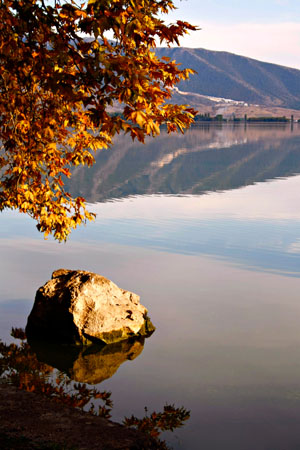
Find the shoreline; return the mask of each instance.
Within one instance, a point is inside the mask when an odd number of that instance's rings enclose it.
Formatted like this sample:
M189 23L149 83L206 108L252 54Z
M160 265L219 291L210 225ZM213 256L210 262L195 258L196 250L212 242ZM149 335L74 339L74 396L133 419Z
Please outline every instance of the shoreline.
M6 446L0 445L4 449L26 449L85 450L155 450L160 448L159 444L151 437L137 430L128 428L123 425L113 422L107 419L84 412L50 399L38 393L24 391L4 382L0 382L0 444L4 442ZM21 446L17 446L19 441Z

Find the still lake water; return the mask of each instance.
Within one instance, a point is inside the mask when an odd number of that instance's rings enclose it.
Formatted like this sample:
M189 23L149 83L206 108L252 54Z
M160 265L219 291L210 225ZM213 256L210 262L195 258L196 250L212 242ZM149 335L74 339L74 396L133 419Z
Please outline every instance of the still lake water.
M113 419L118 420L133 414L143 417L145 405L150 410L161 410L167 402L191 410L191 418L183 428L165 436L174 449L195 450L300 450L300 125L238 126L207 126L191 129L183 136L168 136L164 133L155 140L149 140L144 146L119 136L113 149L99 153L96 165L88 170L76 169L69 187L74 195L81 194L91 203L90 210L98 213L96 222L76 230L66 244L58 244L52 240L44 241L31 220L17 213L5 212L0 215L0 338L8 342L11 327L24 327L37 289L49 279L53 270L60 268L81 269L97 272L111 279L120 286L139 294L157 330L147 341L140 355L123 363L112 377L102 382L98 388L112 391Z

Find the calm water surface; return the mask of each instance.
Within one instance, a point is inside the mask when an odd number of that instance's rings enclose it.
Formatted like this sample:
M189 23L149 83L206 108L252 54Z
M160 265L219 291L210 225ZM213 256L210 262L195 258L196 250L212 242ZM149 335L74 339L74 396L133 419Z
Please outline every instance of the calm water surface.
M274 126L203 127L191 130L183 136L163 136L142 146L120 137L113 149L99 154L96 165L88 171L77 169L69 186L71 193L84 195L91 204L89 209L97 213L97 221L74 232L67 244L58 244L52 240L44 241L31 220L19 214L7 212L0 215L0 338L9 342L11 326L25 326L37 288L50 278L52 271L59 268L82 269L97 272L111 279L124 288L139 294L158 330L146 341L142 353L132 361L125 361L114 375L100 384L98 388L111 390L114 403L113 419L120 420L126 415L144 416L144 408L159 410L168 402L191 410L191 418L183 428L166 437L174 449L195 450L300 450L300 126Z

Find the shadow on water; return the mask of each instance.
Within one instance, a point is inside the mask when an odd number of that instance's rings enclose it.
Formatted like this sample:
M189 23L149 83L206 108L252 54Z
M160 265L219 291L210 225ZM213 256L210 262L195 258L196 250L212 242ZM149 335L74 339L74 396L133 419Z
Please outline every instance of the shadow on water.
M113 405L110 392L104 391L89 387L85 383L91 384L98 383L113 375L125 360L136 358L143 351L144 339L126 341L114 345L82 347L52 345L48 343L34 342L27 342L25 332L21 329L12 329L11 335L21 343L4 344L0 340L0 380L30 392L37 392L66 405L81 409L91 414L110 419ZM165 405L163 412L155 412L140 419L134 416L124 418L123 426L135 428L149 435L156 440L158 449L168 450L166 442L159 439L160 434L165 431L171 431L182 426L190 416L190 412L182 408L176 408L172 405Z

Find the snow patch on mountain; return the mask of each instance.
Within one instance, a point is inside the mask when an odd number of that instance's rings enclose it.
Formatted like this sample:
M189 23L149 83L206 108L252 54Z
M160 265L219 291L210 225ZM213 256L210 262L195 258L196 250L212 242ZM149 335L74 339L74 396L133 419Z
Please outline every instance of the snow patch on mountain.
M176 86L172 90L181 95L190 96L191 96L204 99L209 100L216 103L228 104L242 106L249 106L249 104L243 101L239 101L231 99L219 97L208 96L196 93L183 91L179 90Z

